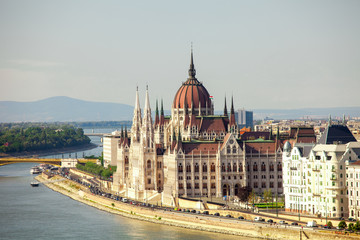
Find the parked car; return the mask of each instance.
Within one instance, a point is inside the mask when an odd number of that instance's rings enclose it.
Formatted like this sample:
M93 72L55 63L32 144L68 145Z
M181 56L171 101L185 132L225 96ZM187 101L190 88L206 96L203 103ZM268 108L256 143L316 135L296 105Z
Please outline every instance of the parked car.
M242 216L239 216L238 219L240 220L244 220L246 219Z
M324 229L331 229L331 227L326 225L325 224Z
M294 226L298 226L298 223L296 222L292 222L291 225Z
M226 217L229 218L234 218L229 214L227 214Z
M256 217L255 216L254 221L263 221L263 218L261 217Z
M214 213L214 216L220 216L220 214L218 213Z
M203 214L208 215L209 215L209 211L204 211Z
M275 222L271 219L268 219L267 221L268 223L272 223Z
M280 223L279 224L285 225L289 223L286 223L286 221L282 220L278 222Z
M123 198L122 201L122 202L127 203L128 201L128 199L127 198Z
M196 210L192 209L194 210L191 210L191 213L196 213Z
M351 218L348 218L349 221L356 221L356 219L349 217Z

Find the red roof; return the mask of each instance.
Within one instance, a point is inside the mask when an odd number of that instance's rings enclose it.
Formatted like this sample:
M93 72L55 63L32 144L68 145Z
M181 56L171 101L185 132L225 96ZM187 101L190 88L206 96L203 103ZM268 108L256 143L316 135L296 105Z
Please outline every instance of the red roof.
M178 108L183 108L186 106L189 108L193 107L192 106L192 102L194 108L199 108L200 102L202 108L208 107L209 108L211 107L211 103L210 96L208 92L204 86L195 78L189 78L179 89L176 94L173 103L173 107L175 108L180 107Z

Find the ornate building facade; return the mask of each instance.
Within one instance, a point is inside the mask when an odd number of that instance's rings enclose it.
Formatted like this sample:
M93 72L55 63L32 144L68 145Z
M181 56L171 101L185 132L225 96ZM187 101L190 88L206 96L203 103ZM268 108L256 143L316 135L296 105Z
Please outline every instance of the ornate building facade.
M114 175L113 190L124 193L128 197L141 200L146 200L157 194L161 194L163 204L172 204L176 198L181 196L186 197L213 196L217 197L238 195L241 188L247 186L252 187L258 194L270 188L273 193L282 194L282 144L276 136L274 140L269 132L259 132L247 133L241 138L235 119L233 100L231 98L231 105L230 114L227 112L226 98L223 115L214 115L214 106L209 93L202 83L197 81L192 52L188 80L184 82L175 95L171 109L171 116L164 116L163 102L161 102L160 112L156 101L155 120L152 119L148 89L146 89L145 103L143 115L140 106L138 89L136 93L133 121L130 134L122 131L116 148L110 151L116 151L117 171Z

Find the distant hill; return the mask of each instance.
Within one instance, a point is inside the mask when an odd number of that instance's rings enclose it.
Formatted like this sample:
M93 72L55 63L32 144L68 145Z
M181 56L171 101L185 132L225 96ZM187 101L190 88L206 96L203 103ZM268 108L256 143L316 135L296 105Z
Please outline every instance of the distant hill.
M53 97L38 101L30 102L0 101L0 122L44 122L67 121L112 121L131 120L133 113L133 106L124 104L95 102L79 100L68 97L58 96L60 97Z
M52 97L40 101L30 102L0 101L0 122L64 122L109 121L131 121L133 116L133 111L134 107L126 104L84 101L68 97ZM274 119L325 119L331 114L332 118L340 117L344 114L353 117L360 117L360 107L345 107L341 108L318 108L296 109L285 110L273 109L257 109L253 110L254 114L254 119L263 119L267 117ZM222 114L222 111L216 111L216 114ZM165 111L166 115L170 114L170 111Z

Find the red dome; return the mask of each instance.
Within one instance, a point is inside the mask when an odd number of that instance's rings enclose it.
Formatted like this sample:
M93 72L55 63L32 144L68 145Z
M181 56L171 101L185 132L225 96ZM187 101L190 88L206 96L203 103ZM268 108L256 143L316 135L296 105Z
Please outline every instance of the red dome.
M182 84L182 85L177 92L174 99L173 104L173 108L183 108L187 105L187 108L191 108L193 103L193 108L199 108L201 103L201 108L211 108L211 103L210 96L208 92L204 86L195 78L196 72L193 62L193 55L191 51L191 60L189 72L189 77L186 82Z
M193 107L198 109L201 102L201 108L205 108L206 107L210 108L211 107L211 103L210 96L208 92L204 86L195 78L189 78L186 82L182 84L182 85L177 92L174 99L173 106L175 108L184 108L184 106L187 106L187 108L191 108L193 102Z

